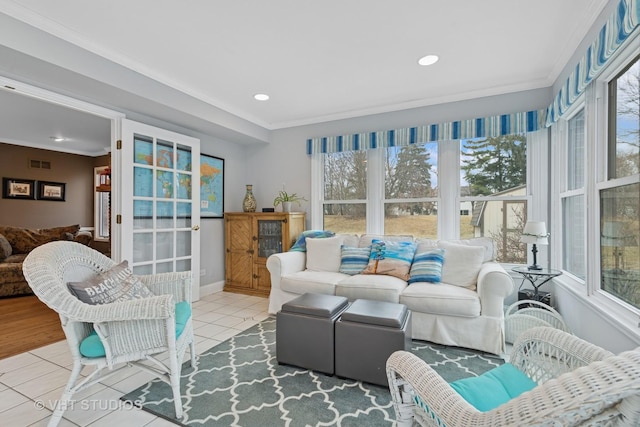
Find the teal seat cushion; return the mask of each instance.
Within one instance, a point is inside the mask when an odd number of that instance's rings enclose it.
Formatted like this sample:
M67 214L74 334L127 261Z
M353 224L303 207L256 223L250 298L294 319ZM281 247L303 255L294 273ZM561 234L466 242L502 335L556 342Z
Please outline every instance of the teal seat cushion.
M98 357L104 357L106 354L104 346L95 331L94 331L80 343L80 352L82 356L91 358ZM185 301L175 304L175 314L176 338L180 337L185 328L189 318L191 317L191 307L189 303Z
M481 412L489 411L503 404L525 392L534 388L537 384L510 363L506 363L477 377L470 377L450 383L451 387L465 399L469 403Z

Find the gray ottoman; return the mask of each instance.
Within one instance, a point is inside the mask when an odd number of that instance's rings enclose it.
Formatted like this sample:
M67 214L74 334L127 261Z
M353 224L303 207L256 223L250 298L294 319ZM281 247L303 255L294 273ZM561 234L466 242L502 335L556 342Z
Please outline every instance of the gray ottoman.
M334 374L334 325L339 316L348 306L347 298L338 296L307 293L283 305L276 318L276 356L278 363L287 364L325 373Z
M386 361L393 352L399 350L409 350L411 345L411 312L405 305L388 302L364 300L360 299L355 301L342 315L335 325L335 375L358 380L375 384L387 386L388 382L386 374Z

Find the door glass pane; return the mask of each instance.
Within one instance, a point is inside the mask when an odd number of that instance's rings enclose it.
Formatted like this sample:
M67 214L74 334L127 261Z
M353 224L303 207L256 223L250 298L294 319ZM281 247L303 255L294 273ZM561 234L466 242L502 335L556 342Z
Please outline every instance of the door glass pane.
M156 204L156 216L157 214L156 223L156 227L160 229L167 228L174 228L174 202L158 201Z
M173 172L164 171L160 170L156 170L156 186L157 184L156 193L156 197L161 198L173 198L174 175Z
M324 212L323 219L323 228L337 233L356 234L365 234L366 230L366 203L353 203L351 204L326 204L322 207Z
M437 202L404 202L402 203L385 203L385 209L384 230L386 234L391 234L395 235L404 234L412 235L415 237L430 238L437 239Z
M191 256L191 241L192 235L191 231L177 231L176 234L176 257Z
M139 197L153 197L153 172L150 168L134 167L134 196Z
M156 259L163 259L172 258L174 255L174 232L157 232L156 255Z
M136 134L134 136L134 163L142 164L147 165L153 165L153 138Z
M178 187L176 196L178 199L189 200L191 199L192 185L192 176L189 174L177 173L178 180L177 181Z
M135 233L133 236L133 262L142 262L149 261L153 260L153 233Z
M158 140L157 144L156 153L156 166L164 168L173 168L173 144L169 142Z
M186 146L178 145L178 155L176 169L180 171L192 171L192 159L191 148Z
M189 271L191 271L191 260L189 259L185 259L181 260L177 260L176 263L176 272Z
M173 263L174 262L171 261L167 262L160 262L156 264L156 273L164 273L173 272Z
M133 200L134 214L134 220L133 225L134 229L153 229L153 204L151 201L141 200Z
M179 202L175 205L177 205L177 210L176 227L180 228L191 227L192 223L192 210L191 212L192 207L191 203L185 203Z
M135 275L148 275L153 274L153 266L150 264L145 264L147 265L142 265L134 266L132 270Z

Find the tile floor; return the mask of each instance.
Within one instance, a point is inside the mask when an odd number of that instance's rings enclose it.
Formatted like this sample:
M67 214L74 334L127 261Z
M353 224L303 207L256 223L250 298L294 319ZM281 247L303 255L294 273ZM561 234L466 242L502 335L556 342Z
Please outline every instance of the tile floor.
M0 360L0 425L12 427L46 426L51 414L50 408L60 397L70 375L71 361L66 341L61 341L35 350ZM125 406L118 400L121 396L144 384L154 377L149 374L130 368L73 396L74 403L67 409L59 426L87 426L96 427L120 425L124 426L169 427L176 425L141 410ZM239 333L268 317L268 299L259 297L220 292L204 296L193 305L196 352L202 352Z

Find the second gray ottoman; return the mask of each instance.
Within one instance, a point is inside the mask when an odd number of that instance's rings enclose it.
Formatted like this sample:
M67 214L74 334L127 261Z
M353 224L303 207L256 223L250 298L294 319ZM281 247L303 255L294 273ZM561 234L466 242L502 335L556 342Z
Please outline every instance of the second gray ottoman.
M278 363L288 364L329 374L334 374L334 323L348 305L348 298L337 296L307 293L284 304L276 316L276 356Z
M388 382L386 374L386 361L393 352L399 350L409 350L411 345L411 312L405 305L382 301L356 300L342 315L335 325L335 375L363 381L375 384L387 386Z

